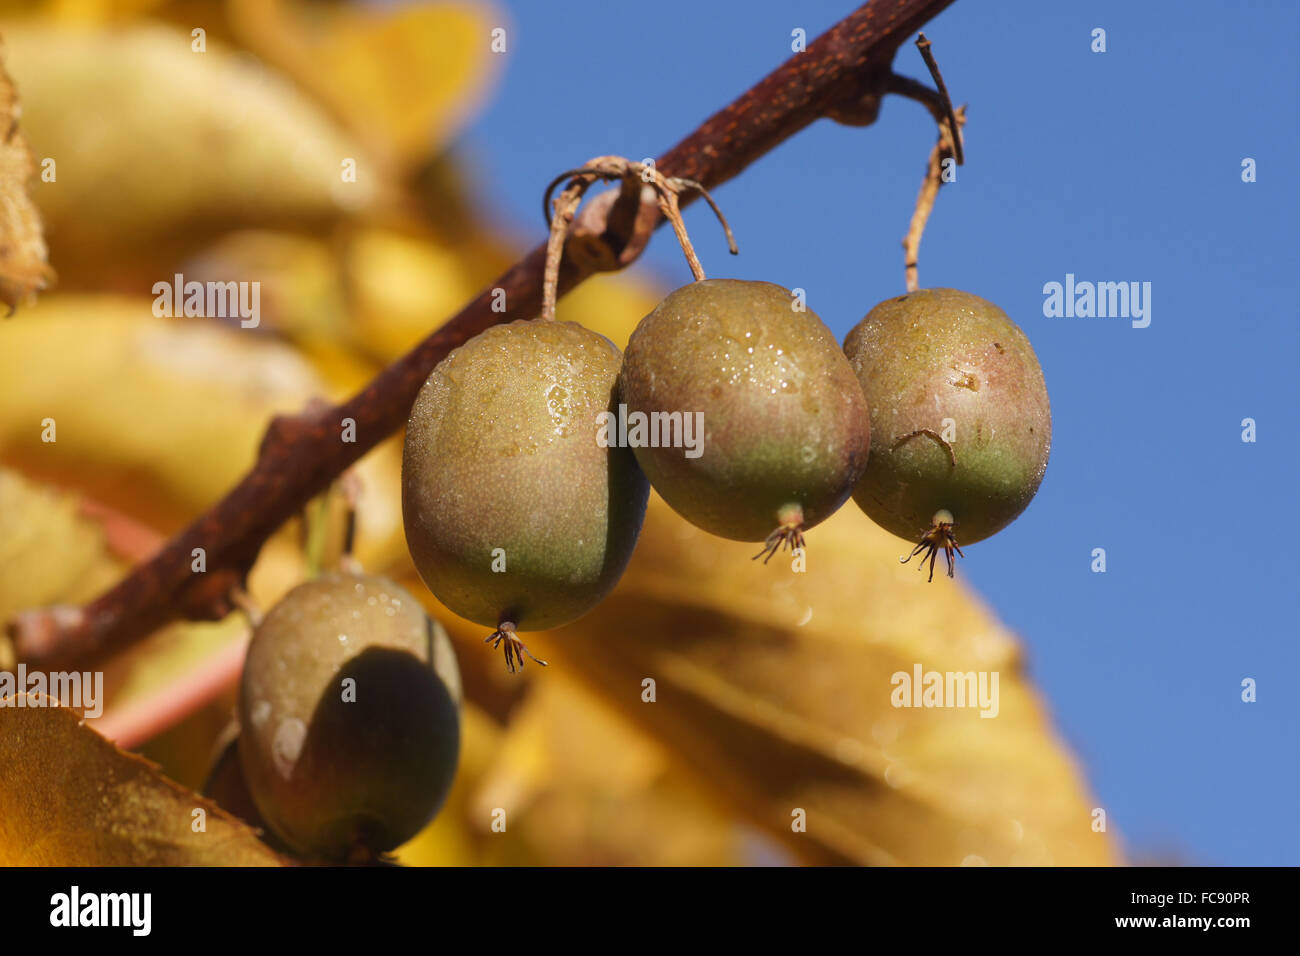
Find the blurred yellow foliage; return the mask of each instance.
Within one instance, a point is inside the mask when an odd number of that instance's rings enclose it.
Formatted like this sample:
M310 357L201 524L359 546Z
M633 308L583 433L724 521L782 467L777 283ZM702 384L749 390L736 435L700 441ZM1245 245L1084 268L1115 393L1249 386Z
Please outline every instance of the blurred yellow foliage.
M224 493L250 466L272 413L296 411L328 390L309 363L286 345L198 320L154 317L149 299L90 296L50 295L3 327L0 354L0 462L73 486L87 486L100 500L169 528L190 517Z
M138 258L137 268L164 280L157 267L176 252L236 224L326 223L374 204L385 186L371 173L348 183L341 178L345 159L367 168L360 145L331 124L326 114L290 83L249 56L209 43L205 53L192 52L190 35L162 22L123 26L58 26L27 20L0 24L9 55L9 65L24 106L24 130L37 157L53 159L55 180L39 182L36 191L54 258L65 283L122 285L123 277L104 267L127 268Z
M490 50L492 29L504 22L491 3L428 3L384 7L359 4L324 5L303 0L230 0L229 7L234 34L249 48L294 79L334 113L343 125L390 165L406 169L425 159L476 112L500 60Z

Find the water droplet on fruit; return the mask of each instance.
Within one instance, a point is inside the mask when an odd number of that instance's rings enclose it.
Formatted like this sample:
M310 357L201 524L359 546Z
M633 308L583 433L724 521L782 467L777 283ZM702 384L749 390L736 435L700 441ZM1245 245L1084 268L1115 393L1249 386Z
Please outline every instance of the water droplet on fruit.
M251 708L251 716L253 724L259 726L264 725L269 718L271 713L271 705L269 701L259 701Z
M557 382L551 385L546 392L546 405L548 414L557 433L562 436L567 434L567 427L571 411L571 405L569 391L561 384Z
M291 776L306 739L306 725L301 719L295 717L282 720L276 729L272 747L272 755L278 772L287 779Z

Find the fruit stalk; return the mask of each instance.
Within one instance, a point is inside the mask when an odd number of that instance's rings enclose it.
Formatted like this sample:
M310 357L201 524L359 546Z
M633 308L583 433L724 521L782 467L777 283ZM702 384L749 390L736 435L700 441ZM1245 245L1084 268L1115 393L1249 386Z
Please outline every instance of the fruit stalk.
M44 666L102 661L176 617L215 618L230 612L229 589L246 575L265 539L364 454L403 425L419 389L435 365L451 351L491 325L535 316L539 310L546 249L544 244L531 251L456 315L344 403L272 420L250 473L224 498L169 541L160 552L83 608L50 608L24 612L8 627L18 658ZM890 84L890 64L903 41L953 0L870 0L712 117L655 161L665 175L695 180L711 190L737 175L748 165L819 118L830 117L846 123L870 125ZM571 233L603 254L566 259L558 281L565 292L598 271L621 269L636 259L662 220L652 203L644 204L624 190L599 196L580 214ZM190 567L196 547L205 551L208 572L195 576ZM355 422L355 442L340 441L340 425L346 418ZM503 289L508 311L492 311ZM629 203L636 201L637 214L629 217Z

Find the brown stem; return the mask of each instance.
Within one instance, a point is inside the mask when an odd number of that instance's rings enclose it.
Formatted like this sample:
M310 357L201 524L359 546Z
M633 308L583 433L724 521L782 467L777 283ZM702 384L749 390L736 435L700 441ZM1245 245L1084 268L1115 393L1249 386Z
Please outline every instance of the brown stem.
M692 190L697 191L710 207L723 229L727 241L730 254L734 256L739 254L739 252L733 232L724 214L707 189L700 182L680 177L674 177L666 182L679 194L684 190Z
M891 73L882 84L885 92L905 97L923 105L931 114L937 125L943 125L946 121L946 110L942 97L937 91L917 80L900 74Z
M546 250L546 255L543 278L542 305L539 318L545 321L554 320L558 295L559 274L564 245L583 195L590 186L591 180L576 178L555 201ZM579 171L565 175L578 176ZM546 191L549 197L551 187Z
M937 88L933 90L914 80L895 74L887 78L885 90L919 101L930 110L940 128L939 140L930 153L926 172L903 243L905 264L905 283L908 294L919 289L918 265L920 244L941 185L944 159L952 157L958 166L964 164L964 152L961 128L965 121L965 107L955 110L928 40L922 32L915 42Z
M19 658L44 666L65 661L92 662L119 651L177 616L213 617L228 613L230 587L245 576L265 539L360 457L404 424L417 393L435 365L450 351L495 323L536 316L540 304L546 245L532 250L454 317L342 404L272 419L253 468L229 494L172 539L159 553L82 609L50 609L28 612L10 628ZM712 189L734 177L754 161L822 116L860 125L872 121L900 43L953 0L870 0L712 117L655 161L664 174L694 180ZM631 208L625 190L611 191L590 202L576 220L567 246L579 239L584 255L564 257L557 284L565 292L596 272L620 269L639 257L659 219L653 207ZM208 572L197 575L190 570L194 548L205 550ZM340 439L346 418L355 424L355 442ZM504 291L507 312L492 310Z
M953 140L947 135L945 126L941 125L941 133L938 141L931 151L927 164L927 169L903 243L905 264L905 285L908 293L917 291L919 287L918 269L920 244L940 188L943 182L943 159L953 156L952 147ZM955 120L960 138L960 128L964 123L965 107L955 110Z
M696 191L708 203L723 227L731 254L738 254L733 232L721 210L703 185L691 179L666 177L653 166L617 156L601 156L593 159L580 169L567 171L551 181L546 190L543 204L548 213L549 234L543 284L543 303L541 319L554 319L558 270L570 223L587 189L598 180L622 180L624 192L630 193L645 184L654 190L659 211L670 224L696 281L704 280L705 275L681 216L679 196L683 190ZM555 187L567 178L570 183L553 204L553 216L551 196Z
M934 81L943 105L945 118L952 138L953 154L958 165L964 165L964 155L959 121L955 113L951 99L932 51L930 41L921 33L917 39L916 44Z

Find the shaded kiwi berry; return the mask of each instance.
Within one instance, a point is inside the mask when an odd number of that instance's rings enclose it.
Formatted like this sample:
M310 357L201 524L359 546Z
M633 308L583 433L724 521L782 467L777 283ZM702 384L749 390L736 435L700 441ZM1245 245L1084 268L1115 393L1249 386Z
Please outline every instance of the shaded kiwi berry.
M701 529L728 539L766 542L760 555L770 557L781 546L802 547L804 531L830 516L846 501L866 464L869 445L869 419L862 391L834 336L812 311L795 311L791 292L770 282L713 279L695 282L671 293L638 325L629 342L621 378L621 396L630 417L639 412L650 422L649 434L659 437L665 414L702 424L702 448L685 449L680 442L634 442L636 456L652 485L674 510Z
M239 754L238 744L239 728L237 721L231 721L216 741L207 776L200 792L213 800L223 809L250 826L265 831L269 830L262 818L248 789ZM274 835L266 834L270 840L275 840Z
M862 385L871 413L871 452L867 468L854 492L855 501L880 527L918 544L911 556L930 557L931 576L937 551L945 551L950 577L958 539L965 545L987 538L1015 519L1033 498L1046 470L1051 440L1050 406L1041 368L1027 337L1001 309L978 296L952 289L928 289L879 303L848 335L843 348Z
M590 610L612 589L628 563L644 517L649 487L631 451L598 442L598 417L611 410L622 355L608 339L575 323L539 319L493 326L448 355L435 369L416 398L407 428L402 471L404 520L409 550L422 579L436 597L456 614L497 630L487 639L504 645L508 668L522 667L525 650L515 632L560 627Z
M238 750L244 779L259 814L271 830L299 855L335 861L366 861L409 840L434 816L451 787L458 759L460 680L454 654L445 632L410 594L385 577L326 575L296 587L275 605L256 629L248 650L240 685Z

